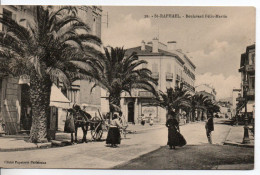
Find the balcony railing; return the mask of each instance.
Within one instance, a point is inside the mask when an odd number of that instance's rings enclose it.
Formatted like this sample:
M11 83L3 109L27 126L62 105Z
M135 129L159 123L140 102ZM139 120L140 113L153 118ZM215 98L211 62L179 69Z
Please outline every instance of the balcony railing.
M157 80L159 79L159 73L157 72L152 72L152 73L151 77Z
M173 73L167 72L166 73L166 80L173 80Z

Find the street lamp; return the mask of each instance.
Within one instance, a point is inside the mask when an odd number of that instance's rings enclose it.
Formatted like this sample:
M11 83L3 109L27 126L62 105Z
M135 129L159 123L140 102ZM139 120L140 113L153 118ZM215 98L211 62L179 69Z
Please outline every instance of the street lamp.
M244 131L244 135L242 144L246 144L250 143L248 128L248 123L247 108L247 96L248 88L249 86L247 81L246 81L243 83L244 89L245 105L245 116L244 121L245 119Z

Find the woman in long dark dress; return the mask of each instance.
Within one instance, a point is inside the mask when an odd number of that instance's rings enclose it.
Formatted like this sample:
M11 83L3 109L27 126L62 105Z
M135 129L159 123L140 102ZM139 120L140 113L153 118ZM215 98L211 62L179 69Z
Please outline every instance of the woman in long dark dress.
M184 146L186 143L186 141L182 135L180 134L179 129L179 124L176 118L175 119L175 114L174 112L170 112L169 114L169 118L166 123L166 125L168 128L168 141L167 145L169 145L170 149L175 149L175 146Z
M121 141L120 128L124 127L120 124L119 118L118 120L118 115L116 114L114 114L112 118L112 121L110 122L107 138L106 140L106 144L111 144L111 147L117 147L118 143L119 145Z

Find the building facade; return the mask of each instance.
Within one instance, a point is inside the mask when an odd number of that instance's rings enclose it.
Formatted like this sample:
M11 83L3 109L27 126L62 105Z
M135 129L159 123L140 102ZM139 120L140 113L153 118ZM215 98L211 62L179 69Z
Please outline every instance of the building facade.
M231 113L232 111L232 116L233 118L236 114L237 105L238 101L237 103L237 98L241 97L241 89L233 89L232 92L232 106Z
M250 120L254 119L255 95L255 44L251 45L246 47L246 52L242 54L241 53L241 58L239 71L241 74L241 97L238 97L237 100L243 103L242 107L239 109L238 109L243 115L245 112L245 105L247 105L247 115L249 119Z
M158 83L156 89L161 91L166 92L167 88L173 88L183 82L184 87L188 89L193 92L195 92L194 84L195 82L195 71L196 67L187 56L179 49L177 49L175 41L171 41L166 44L161 43L157 38L154 38L152 42L148 42L147 44L143 41L141 42L141 46L136 47L127 49L126 55L130 55L132 52L136 52L139 59L147 61L147 64L142 64L143 68L147 68L151 70L153 78L157 79ZM132 96L125 92L126 93L121 94L121 107L122 111L125 116L127 121L131 123L139 123L142 115L144 116L148 122L151 114L155 122L163 123L166 119L166 110L159 107L153 106L149 106L149 102L151 102L153 95L145 90L137 89L132 89ZM109 112L108 103L108 95L104 90L101 94L101 102L102 112Z
M32 116L29 97L29 80L28 76L24 75L20 77L13 77L10 75L5 75L0 71L0 125L4 125L4 129L7 134L16 134L24 130L30 130L31 124L31 116ZM90 89L93 86L87 81L83 80L81 81L75 81L69 89L65 89L62 85L62 83L58 83L58 87L62 92L69 100L71 105L76 103L81 105L85 107L85 110L89 111L93 116L96 111L101 108L100 94L101 92L99 87L96 87L91 94ZM78 15L81 19L89 25L91 34L101 37L101 23L102 11L101 7L95 6L79 6ZM35 6L0 6L0 14L4 14L2 15L10 18L10 17L18 22L25 27L28 27L28 23L33 19L33 15L35 15ZM54 120L56 129L63 130L64 126L64 121L66 117L66 112L62 108L58 108L52 107L51 114L52 116L56 116ZM5 30L5 27L0 24L0 30ZM23 21L20 22L20 19L28 19ZM55 8L59 8L57 5Z

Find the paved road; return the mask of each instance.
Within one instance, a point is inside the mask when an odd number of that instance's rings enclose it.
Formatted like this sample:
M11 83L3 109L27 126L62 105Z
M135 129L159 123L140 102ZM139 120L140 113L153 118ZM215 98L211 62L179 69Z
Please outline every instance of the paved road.
M161 129L151 130L145 131L141 131L135 134L128 134L126 139L123 139L119 148L114 148L106 147L104 142L92 142L64 147L37 150L33 150L12 152L0 152L0 167L11 168L87 168L110 168L128 161L137 157L166 145L167 141L167 128L163 128ZM188 145L196 145L207 144L207 140L203 121L200 123L194 123L185 125L180 127L181 132L187 140ZM213 134L213 140L214 144L222 144L231 126L216 124L214 133ZM41 164L42 161L45 164Z

